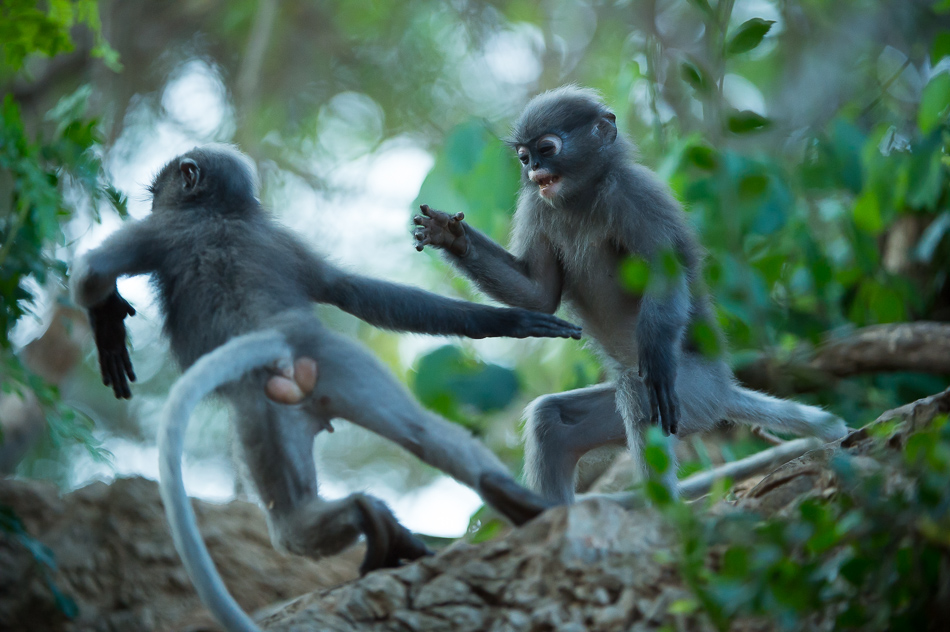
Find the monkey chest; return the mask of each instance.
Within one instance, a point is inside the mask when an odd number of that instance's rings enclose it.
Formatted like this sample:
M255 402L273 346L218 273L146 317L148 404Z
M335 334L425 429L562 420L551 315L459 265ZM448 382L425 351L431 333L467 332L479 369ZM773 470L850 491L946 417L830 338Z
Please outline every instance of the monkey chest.
M636 325L640 307L639 297L625 288L621 277L620 266L623 258L616 250L603 244L585 250L579 250L574 257L562 259L564 267L564 299L581 320L587 334L596 340L610 356L625 364L636 363Z

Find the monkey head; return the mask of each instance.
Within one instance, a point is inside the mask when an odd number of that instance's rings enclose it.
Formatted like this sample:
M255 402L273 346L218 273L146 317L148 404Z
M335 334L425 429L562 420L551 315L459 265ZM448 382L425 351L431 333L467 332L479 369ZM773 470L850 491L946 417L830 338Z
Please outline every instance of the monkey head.
M208 144L194 149L177 157L164 166L147 189L151 192L153 212L187 209L198 207L219 209L224 212L234 212L257 207L258 186L255 166L249 158L230 145L222 144ZM228 200L228 206L224 207L216 201Z
M525 191L536 189L540 198L555 207L594 190L593 185L602 178L617 152L622 150L619 143L615 116L605 105L595 91L570 85L543 93L530 101L515 124L507 142L514 148L522 165L522 186Z

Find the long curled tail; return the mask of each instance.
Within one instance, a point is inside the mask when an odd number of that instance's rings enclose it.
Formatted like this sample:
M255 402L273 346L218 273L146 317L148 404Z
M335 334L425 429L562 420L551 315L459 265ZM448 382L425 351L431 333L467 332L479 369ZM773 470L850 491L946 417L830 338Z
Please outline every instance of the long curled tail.
M175 545L201 600L223 627L230 632L261 632L252 620L232 598L217 571L198 530L194 512L184 487L182 472L183 439L190 416L198 402L220 386L238 379L250 370L276 362L292 362L292 354L283 335L275 330L252 333L235 338L198 359L177 381L172 388L164 408L158 439L160 474L160 490Z

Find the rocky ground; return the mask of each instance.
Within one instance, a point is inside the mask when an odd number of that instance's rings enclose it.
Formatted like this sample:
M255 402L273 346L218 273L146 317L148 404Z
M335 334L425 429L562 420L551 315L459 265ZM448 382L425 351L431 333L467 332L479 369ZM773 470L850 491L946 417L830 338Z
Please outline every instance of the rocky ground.
M478 544L459 542L432 557L395 570L378 571L356 580L360 550L318 564L299 558L281 556L272 550L260 511L250 504L237 502L222 506L195 503L206 542L235 598L268 630L516 631L653 630L662 628L701 630L708 624L696 616L670 613L670 606L687 595L676 569L674 552L661 520L649 510L629 512L606 500L593 500L554 510L496 540ZM43 572L23 543L14 537L0 535L0 630L95 630L214 629L201 608L170 541L155 482L125 478L110 485L96 484L60 498L51 487L27 481L0 480L0 505L12 506L31 535L51 547L58 568L48 576L79 604L79 615L70 621L58 611ZM858 430L842 441L813 451L760 479L736 487L734 505L769 513L785 511L806 496L834 493L836 482L826 463L837 450L845 450L860 459L870 459L867 430ZM950 390L884 414L878 422L899 420L890 443L898 447L909 432L950 408ZM762 629L750 621L746 629Z

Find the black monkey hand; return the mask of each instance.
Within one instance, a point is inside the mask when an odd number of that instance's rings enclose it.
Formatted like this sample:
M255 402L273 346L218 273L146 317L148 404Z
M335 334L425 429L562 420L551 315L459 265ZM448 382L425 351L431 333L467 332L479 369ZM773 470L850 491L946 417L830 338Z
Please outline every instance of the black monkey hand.
M554 337L580 339L582 331L580 326L568 322L549 314L516 308L498 308L498 313L489 315L491 322L488 336L520 338L535 337Z
M423 214L414 216L413 221L416 227L413 234L417 251L422 251L426 245L444 249L457 256L463 256L467 254L469 247L469 241L462 223L464 216L463 212L452 215L433 209L426 205L421 205L420 209Z
M126 344L126 328L124 324L125 317L136 315L134 308L115 290L104 301L90 308L88 313L97 348L101 373L104 384L113 388L116 398L131 399L129 381L135 382L135 376Z
M671 358L664 357L656 351L644 354L641 350L640 371L646 389L650 409L649 413L650 422L655 425L660 425L665 435L676 434L678 429L678 399L675 389L676 368Z

